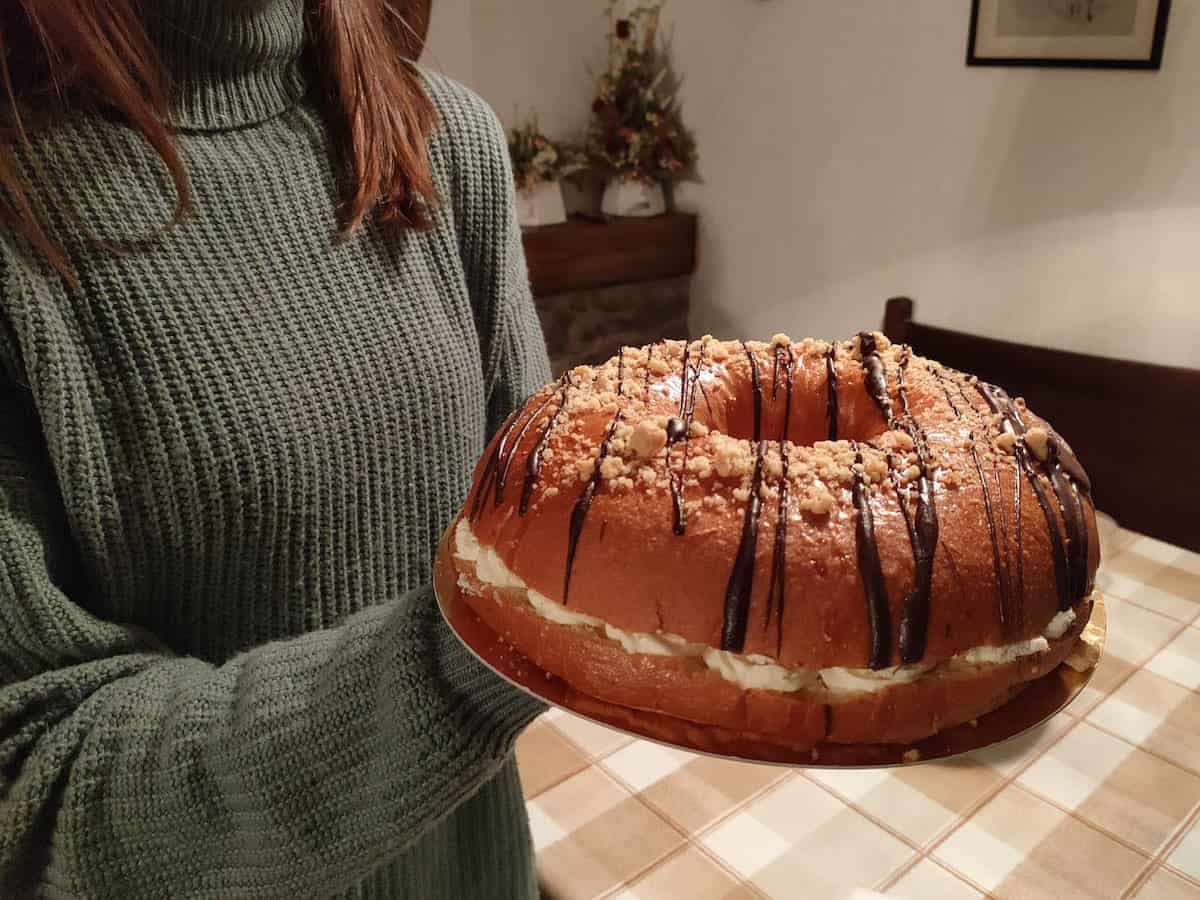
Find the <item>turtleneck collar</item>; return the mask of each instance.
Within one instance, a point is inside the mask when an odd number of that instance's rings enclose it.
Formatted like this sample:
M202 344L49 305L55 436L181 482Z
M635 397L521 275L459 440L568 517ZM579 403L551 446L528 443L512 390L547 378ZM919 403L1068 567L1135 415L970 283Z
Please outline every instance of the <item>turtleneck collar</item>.
M213 130L244 126L269 119L295 104L308 88L301 61L306 41L303 0L151 0L143 5L146 28L172 78L172 95L169 113L170 123L182 129Z

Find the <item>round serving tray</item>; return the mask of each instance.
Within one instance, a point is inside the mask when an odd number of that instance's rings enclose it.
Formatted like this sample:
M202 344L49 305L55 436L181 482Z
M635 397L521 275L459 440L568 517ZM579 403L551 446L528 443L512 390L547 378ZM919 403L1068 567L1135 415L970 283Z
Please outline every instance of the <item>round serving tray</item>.
M441 613L456 636L481 662L512 684L554 706L637 737L720 758L797 767L826 768L863 768L909 765L952 757L1009 740L1047 721L1072 701L1091 679L1102 650L1106 632L1106 614L1101 596L1097 591L1091 618L1071 656L1054 670L1030 684L1009 703L969 723L950 728L914 744L823 744L798 750L753 740L722 737L718 742L704 726L650 711L635 711L583 694L527 659L482 622L461 595L451 557L452 527L443 535L434 564L434 588Z

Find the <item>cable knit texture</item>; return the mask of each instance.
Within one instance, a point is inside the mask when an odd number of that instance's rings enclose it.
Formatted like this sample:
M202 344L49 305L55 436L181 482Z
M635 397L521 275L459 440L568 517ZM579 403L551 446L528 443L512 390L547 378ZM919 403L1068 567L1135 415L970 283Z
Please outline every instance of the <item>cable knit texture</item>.
M522 898L536 897L528 826L511 754L512 741L540 706L488 673L448 634L428 589L435 543L463 500L487 434L521 398L550 377L528 288L503 131L487 106L460 85L425 74L442 121L430 147L441 201L432 233L383 234L371 224L349 242L336 242L337 170L323 121L306 99L301 0L164 0L149 27L176 79L172 114L195 196L195 215L165 232L173 200L163 167L139 139L116 123L81 114L40 133L22 164L46 219L78 268L78 288L51 273L9 233L0 237L0 897L211 898L305 897Z

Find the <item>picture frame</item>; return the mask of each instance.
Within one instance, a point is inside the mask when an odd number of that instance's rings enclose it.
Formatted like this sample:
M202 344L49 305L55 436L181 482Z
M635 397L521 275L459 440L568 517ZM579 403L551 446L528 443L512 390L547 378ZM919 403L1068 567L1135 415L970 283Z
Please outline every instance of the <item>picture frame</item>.
M1014 66L1158 70L1161 66L1171 0L972 0L966 61L968 66Z

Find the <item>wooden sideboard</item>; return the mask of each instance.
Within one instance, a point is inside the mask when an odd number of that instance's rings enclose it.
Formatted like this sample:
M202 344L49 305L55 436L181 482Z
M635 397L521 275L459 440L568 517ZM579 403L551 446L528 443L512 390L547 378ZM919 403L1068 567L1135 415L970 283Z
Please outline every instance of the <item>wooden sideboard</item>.
M639 345L666 338L688 337L689 285L696 258L696 216L686 213L674 212L648 219L604 219L576 216L561 224L524 229L523 240L531 284L555 374L578 364L601 362L615 354L620 345Z

